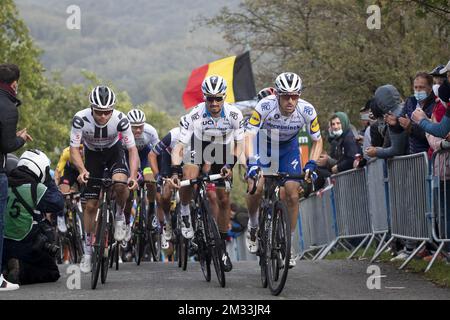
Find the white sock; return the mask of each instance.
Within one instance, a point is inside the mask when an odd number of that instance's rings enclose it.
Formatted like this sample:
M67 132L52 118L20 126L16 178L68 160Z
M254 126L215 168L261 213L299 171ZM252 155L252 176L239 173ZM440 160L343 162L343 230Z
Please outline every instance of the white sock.
M249 214L248 226L251 228L258 228L258 226L259 208L256 212L256 214L252 216L252 215Z
M291 232L291 248L293 248L294 239L295 233L296 232Z
M91 235L86 235L86 241L84 243L84 251L85 255L91 255L92 253L92 246L91 242L92 240Z
M116 221L120 221L124 220L124 213L121 206L117 204L116 207L116 213L115 217Z
M181 216L189 216L190 214L190 210L189 205L185 205L181 204Z

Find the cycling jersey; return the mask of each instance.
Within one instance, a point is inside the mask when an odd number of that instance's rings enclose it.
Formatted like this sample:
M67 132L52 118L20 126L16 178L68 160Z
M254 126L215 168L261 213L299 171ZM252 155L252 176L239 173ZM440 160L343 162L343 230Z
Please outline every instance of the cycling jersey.
M173 149L178 141L180 133L180 129L179 127L171 129L168 134L154 146L153 151L158 156L162 154L162 153L166 153L170 155Z
M139 137L135 137L135 143L138 150L139 151L149 146L151 150L159 141L158 133L154 127L147 123L144 124L144 129L142 133Z
M188 144L193 136L198 140L210 142L217 144L229 144L233 140L239 141L243 139L244 130L242 121L243 117L241 111L236 107L226 103L224 103L219 119L214 119L208 111L205 103L203 102L197 106L188 114L182 117L180 121L180 134L179 141L185 145Z
M299 132L305 125L309 134L314 141L319 140L321 136L320 132L320 128L315 108L305 100L299 99L295 110L291 115L286 117L281 114L276 96L272 95L263 99L257 104L247 125L246 130L255 133L259 133L260 129L264 129L264 136L267 136L268 141L277 141L281 144L285 143L297 138Z
M70 147L68 147L64 149L61 155L57 165L57 169L62 177L64 174L64 169L66 165L70 164Z
M121 133L123 142L127 148L135 147L135 140L130 125L129 121L123 113L117 110L113 110L112 116L105 125L99 125L94 119L90 108L87 108L76 113L73 119L70 142L70 147L79 147L82 139L85 146L92 151L101 151L112 147L119 141L119 133Z

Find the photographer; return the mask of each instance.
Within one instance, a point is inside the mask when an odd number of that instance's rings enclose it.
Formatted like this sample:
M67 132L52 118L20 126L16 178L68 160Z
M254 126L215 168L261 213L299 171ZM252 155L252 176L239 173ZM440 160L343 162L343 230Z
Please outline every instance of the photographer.
M63 210L64 204L63 197L50 177L50 161L44 153L38 150L28 150L22 154L16 168L8 175L8 202L5 217L4 270L5 278L12 282L23 284L27 284L58 281L60 275L55 260L55 256L59 249L54 243L54 233L49 221L45 219L45 213L56 214Z

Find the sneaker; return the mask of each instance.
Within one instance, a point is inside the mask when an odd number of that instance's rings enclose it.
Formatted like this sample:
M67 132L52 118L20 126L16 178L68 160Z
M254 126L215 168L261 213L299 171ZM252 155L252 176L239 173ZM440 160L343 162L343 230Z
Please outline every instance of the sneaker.
M57 216L57 226L58 230L62 233L66 233L67 232L67 228L64 216Z
M123 241L126 235L126 225L123 220L116 220L115 225L114 237L116 241Z
M170 223L166 223L163 228L163 238L165 238L165 240L170 241L172 238L172 229Z
M227 252L224 252L222 256L222 260L224 267L224 271L226 272L230 272L232 269L232 264Z
M246 243L248 251L252 254L256 254L258 250L257 232L257 228L248 228L246 234Z
M169 247L169 241L164 237L166 236L162 236L161 239L161 247L163 250L167 250Z
M88 255L84 254L80 264L80 269L83 273L87 273L91 272L92 268L91 263L91 255Z
M20 282L20 267L19 260L15 258L12 258L8 260L7 266L8 274L4 277L10 282L19 284Z
M4 279L3 275L0 274L0 292L7 291L11 291L16 290L20 288L18 284L15 284L10 282L5 279Z
M194 234L193 228L192 226L190 214L186 216L182 216L181 227L181 231L184 238L189 239L193 238Z
M398 261L402 261L406 260L409 256L410 255L404 252L402 252L400 253L396 256L395 257L390 259L391 262Z
M126 226L126 232L124 240L126 242L130 241L131 237L131 223L127 225Z

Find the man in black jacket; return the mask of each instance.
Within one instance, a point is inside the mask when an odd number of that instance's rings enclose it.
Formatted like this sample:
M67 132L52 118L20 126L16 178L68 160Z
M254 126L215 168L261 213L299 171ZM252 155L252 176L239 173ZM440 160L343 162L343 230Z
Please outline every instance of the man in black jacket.
M20 148L28 141L32 140L26 129L21 130L16 133L18 118L18 112L17 108L20 104L20 100L16 99L20 74L20 70L16 65L10 64L1 64L0 67L0 154L0 267L2 263L3 247L3 229L4 213L6 208L8 191L8 183L6 173L6 165L7 153L16 151ZM2 274L0 274L0 292L18 289L18 285L10 283L4 279Z

